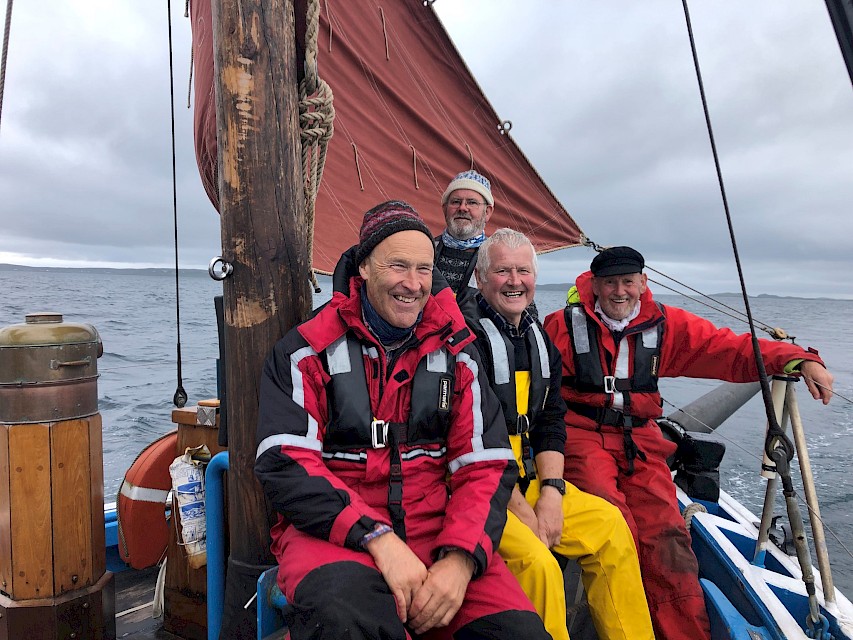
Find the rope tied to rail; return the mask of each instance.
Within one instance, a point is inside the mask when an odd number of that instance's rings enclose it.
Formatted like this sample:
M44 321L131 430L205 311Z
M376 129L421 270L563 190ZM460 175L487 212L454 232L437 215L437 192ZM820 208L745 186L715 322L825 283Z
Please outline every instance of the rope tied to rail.
M306 208L306 221L308 232L308 251L313 264L313 256L315 209L316 200L325 164L328 146L334 130L333 124L335 115L332 89L318 74L317 59L320 5L319 0L312 0L307 7L306 18L305 72L299 86L299 106L300 137L302 153L302 167ZM312 267L310 279L316 293L320 291L315 272Z

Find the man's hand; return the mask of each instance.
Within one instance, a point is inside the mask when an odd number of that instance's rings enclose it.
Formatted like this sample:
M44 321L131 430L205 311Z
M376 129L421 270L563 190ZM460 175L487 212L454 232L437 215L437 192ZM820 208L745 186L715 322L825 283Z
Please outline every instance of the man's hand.
M391 531L368 542L365 548L371 555L382 575L392 592L396 601L398 615L403 623L407 621L409 609L416 594L427 578L427 571L426 567L408 545Z
M539 525L535 511L526 500L516 484L513 489L508 505L508 510L516 516L521 522L527 526L538 535Z
M416 594L409 611L410 620L409 625L415 633L422 634L433 628L447 626L456 614L461 606L475 567L473 560L462 551L451 550L446 556L431 566L425 581Z
M538 530L534 530L545 545L550 548L558 544L561 539L564 519L562 507L563 497L554 487L540 486L541 493L534 508L538 524Z
M822 400L824 405L828 404L832 395L832 386L834 378L830 372L822 365L814 361L806 360L801 363L800 367L800 371L809 391L814 398Z

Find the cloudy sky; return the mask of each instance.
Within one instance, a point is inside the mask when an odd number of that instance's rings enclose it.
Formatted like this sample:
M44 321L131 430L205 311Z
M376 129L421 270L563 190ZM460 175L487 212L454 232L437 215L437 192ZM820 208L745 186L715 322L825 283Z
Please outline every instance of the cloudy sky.
M433 5L501 118L513 121L512 135L589 237L600 244L632 244L645 254L650 265L707 292L737 290L736 273L693 70L681 3L676 0L594 2L590 0L439 0ZM165 3L118 0L45 1L15 4L0 134L0 262L55 266L167 266L173 263L167 16ZM853 91L823 2L816 0L708 0L691 3L691 16L749 292L853 298L853 215ZM172 5L175 70L179 231L181 266L200 268L220 252L218 218L200 186L192 148L191 115L186 106L190 45L182 1ZM575 249L544 257L541 282L566 282L588 265L592 250Z

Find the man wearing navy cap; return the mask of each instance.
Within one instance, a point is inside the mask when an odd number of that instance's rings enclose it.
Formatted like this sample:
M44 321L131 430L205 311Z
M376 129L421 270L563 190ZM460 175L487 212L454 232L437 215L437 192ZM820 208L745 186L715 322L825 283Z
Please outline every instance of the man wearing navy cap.
M662 415L657 380L662 377L710 378L738 382L756 381L759 376L749 334L737 335L685 310L656 303L647 285L643 256L633 248L623 246L606 249L593 259L590 270L579 277L569 293L567 307L546 317L544 327L563 357L563 384L561 392L568 408L565 418L567 433L564 478L582 490L604 498L620 508L635 538L656 638L698 640L710 638L710 628L698 575L698 565L690 546L690 538L679 510L667 458L675 453L676 445L664 438L654 420ZM802 374L813 397L829 402L833 378L816 353L792 344L760 340L761 351L768 374Z

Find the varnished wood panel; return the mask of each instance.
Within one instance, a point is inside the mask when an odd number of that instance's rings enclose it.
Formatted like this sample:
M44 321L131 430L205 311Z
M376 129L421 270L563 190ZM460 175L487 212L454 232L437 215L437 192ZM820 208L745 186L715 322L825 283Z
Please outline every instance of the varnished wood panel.
M102 420L100 414L96 414L88 418L89 432L89 446L91 506L92 524L91 522L93 556L92 561L92 579L97 581L106 570L105 532L103 507L104 501L103 443L102 442Z
M179 544L180 528L173 526L170 531L170 538L167 552L168 560L166 570L164 598L165 606L164 629L187 638L205 637L206 617L207 566L192 570L189 566L183 546ZM218 444L218 429L214 427L195 425L195 406L189 409L173 410L172 415L173 422L178 423L178 441L176 455L182 454L186 449L206 444L212 455L227 450ZM173 514L177 513L175 500L173 499Z
M92 569L92 523L90 486L91 474L89 462L89 426L87 418L54 423L51 427L51 443L52 493L54 516L54 577L55 593L61 594L93 584Z
M8 447L8 426L0 424L0 590L8 592L12 579L11 517L10 504L9 452Z
M9 453L12 557L13 565L12 588L9 592L14 599L41 598L53 595L52 532L50 489L50 435L48 425L44 424L13 425L9 429Z
M164 598L169 605L164 612L163 629L186 640L207 640L207 606L205 596L192 595L168 588L165 588Z

